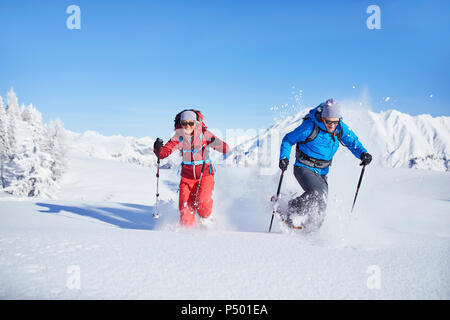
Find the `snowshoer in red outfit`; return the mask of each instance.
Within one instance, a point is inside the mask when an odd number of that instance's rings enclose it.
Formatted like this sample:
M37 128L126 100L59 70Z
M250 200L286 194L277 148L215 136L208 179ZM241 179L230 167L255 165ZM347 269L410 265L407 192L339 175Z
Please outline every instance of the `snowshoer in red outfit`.
M179 187L179 199L180 223L182 226L191 227L195 225L195 220L196 212L204 219L210 219L213 206L212 194L215 182L214 179L215 169L209 157L209 152L211 148L224 154L228 152L229 148L227 144L215 136L208 130L203 121L203 116L199 110L188 109L183 111L176 115L175 120L175 134L164 146L162 141L159 137L154 144L154 151L156 155L160 154L161 160L167 157L175 150L180 150L182 158L181 180Z

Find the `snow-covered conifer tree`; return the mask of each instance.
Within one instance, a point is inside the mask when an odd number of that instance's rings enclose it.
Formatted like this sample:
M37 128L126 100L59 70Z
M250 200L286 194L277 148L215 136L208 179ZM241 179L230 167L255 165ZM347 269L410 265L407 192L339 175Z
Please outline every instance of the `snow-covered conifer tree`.
M8 140L7 134L6 109L5 111L3 100L1 96L0 97L0 184L2 188L5 188L6 184L5 173L4 166L5 168L5 162L8 158L7 152Z
M55 121L51 121L47 129L47 144L48 151L51 156L51 160L50 167L52 174L52 179L55 181L59 180L62 176L66 168L67 164L67 150L66 137L65 130L62 123L60 119L56 119Z
M25 196L42 196L51 197L50 189L57 185L57 181L62 177L66 163L66 149L64 137L65 132L62 123L58 120L47 127L42 124L42 117L40 112L30 104L27 108L23 104L20 108L17 97L12 87L7 96L7 102L6 107L0 107L0 144L2 152L1 185L4 191L11 194Z

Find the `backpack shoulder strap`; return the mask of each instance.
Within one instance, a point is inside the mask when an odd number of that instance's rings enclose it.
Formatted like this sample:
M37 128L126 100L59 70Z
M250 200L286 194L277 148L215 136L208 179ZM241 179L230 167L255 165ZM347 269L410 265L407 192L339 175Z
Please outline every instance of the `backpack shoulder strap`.
M341 127L341 130L337 133L336 137L342 146L346 146L345 145L342 141L343 131Z
M320 130L319 126L313 121L313 125L314 125L313 129L307 138L303 141L299 141L298 144L304 144L313 141L317 136ZM308 120L312 118L308 115L304 117L303 120Z

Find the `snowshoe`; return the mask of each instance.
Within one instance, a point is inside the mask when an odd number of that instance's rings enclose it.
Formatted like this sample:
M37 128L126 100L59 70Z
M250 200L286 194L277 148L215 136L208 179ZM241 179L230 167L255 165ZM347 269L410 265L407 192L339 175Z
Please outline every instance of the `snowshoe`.
M214 217L211 216L208 218L199 217L199 222L200 228L209 230L217 228L216 227L216 221Z
M288 227L290 229L299 230L303 230L304 226L301 221L295 217L291 215L289 204L284 202L285 201L280 201L276 197L275 195L270 198L271 203L272 202L278 201L276 205L275 211L277 215L280 219L284 226ZM292 193L288 198L292 198ZM283 199L285 198L284 196Z
M306 228L304 227L302 219L297 219L300 217L294 217L288 214L281 212L280 209L277 209L277 213L280 218L280 219L284 224L286 226L291 229L298 230L303 230Z
M323 223L325 208L322 202L318 201L314 198L296 196L298 197L291 197L287 203L280 202L276 210L277 213L284 225L291 229L300 230L304 230L304 232L312 232L319 229Z

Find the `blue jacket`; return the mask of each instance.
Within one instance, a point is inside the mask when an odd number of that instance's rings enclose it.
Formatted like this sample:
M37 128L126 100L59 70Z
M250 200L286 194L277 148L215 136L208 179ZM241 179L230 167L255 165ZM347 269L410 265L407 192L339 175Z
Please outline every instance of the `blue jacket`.
M320 130L316 138L312 141L303 144L299 144L299 149L304 153L310 157L327 161L331 160L339 148L340 142L333 134L327 132L324 123L316 119L316 112L321 112L321 105L309 111L310 118L303 120L302 124L293 131L285 135L282 141L280 151L280 159L285 158L290 158L291 148L298 142L305 141L306 139L312 132L314 127L314 123L319 126ZM367 151L359 141L357 137L342 120L342 117L335 131L336 134L342 131L342 136L341 141L359 160L362 153ZM320 175L324 175L328 173L329 167L323 169L313 168L301 163L297 160L294 165L308 168Z

